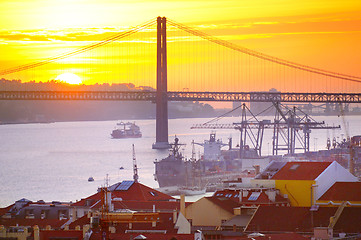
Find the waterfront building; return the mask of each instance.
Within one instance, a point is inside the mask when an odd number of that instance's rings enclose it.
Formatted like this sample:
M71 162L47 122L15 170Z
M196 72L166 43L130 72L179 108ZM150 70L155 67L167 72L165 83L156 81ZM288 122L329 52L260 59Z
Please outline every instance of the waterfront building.
M291 206L308 207L312 206L335 182L356 182L359 180L338 163L336 161L330 162L293 161L284 163L273 162L260 174L256 178L253 183L257 185L274 185L275 188L279 190L281 194L290 199Z

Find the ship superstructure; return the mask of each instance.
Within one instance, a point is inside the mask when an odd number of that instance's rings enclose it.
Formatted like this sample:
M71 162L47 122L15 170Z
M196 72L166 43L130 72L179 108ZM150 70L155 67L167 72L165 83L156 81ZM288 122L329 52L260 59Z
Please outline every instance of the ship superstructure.
M158 183L160 188L166 192L178 193L181 190L188 190L185 192L190 192L189 190L196 192L200 192L221 182L239 177L242 175L240 166L236 164L229 166L230 162L223 157L221 147L228 144L223 144L221 140L216 140L214 132L212 133L209 139L198 145L204 146L205 154L202 158L197 160L193 158L186 160L179 151L181 145L178 138L176 138L169 155L165 158L159 161L155 161L155 179Z

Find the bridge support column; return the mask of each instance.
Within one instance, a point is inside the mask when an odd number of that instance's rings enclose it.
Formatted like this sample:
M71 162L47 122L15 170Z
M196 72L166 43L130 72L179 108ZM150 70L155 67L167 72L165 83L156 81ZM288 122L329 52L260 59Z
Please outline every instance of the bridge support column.
M157 17L157 81L156 104L156 142L152 146L153 149L165 149L170 147L168 140L168 123L167 84L167 60L166 37L166 18Z

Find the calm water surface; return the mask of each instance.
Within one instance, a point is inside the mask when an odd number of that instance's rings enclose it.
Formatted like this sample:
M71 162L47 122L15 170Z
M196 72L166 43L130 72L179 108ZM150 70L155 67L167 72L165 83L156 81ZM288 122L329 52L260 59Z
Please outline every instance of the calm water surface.
M132 144L135 144L137 164L139 168L140 182L150 187L157 188L158 184L154 180L154 160L164 158L168 155L168 150L154 150L150 147L155 140L155 120L136 120L136 124L140 126L144 137L136 139L111 139L110 134L116 125L117 121L80 122L60 122L45 124L26 124L0 125L0 207L4 207L23 197L33 201L41 200L50 201L76 201L95 193L97 188L105 184L105 178L108 173L110 180L110 185L119 181L132 179ZM191 157L191 141L202 142L209 137L210 130L201 129L195 130L189 129L193 124L206 122L210 119L169 119L169 138L171 142L176 134L181 142L187 144L181 149L186 157ZM327 136L341 138L347 133L343 130L314 130L311 134L311 150L318 149L325 149ZM361 134L361 116L348 116L346 122L351 136ZM217 138L221 138L224 143L228 142L228 138L232 136L234 147L239 141L239 133L234 130L216 130ZM263 150L264 156L271 152L271 140L272 132L267 130L264 137ZM322 120L331 125L343 125L342 118L338 117L315 117L316 120ZM238 118L225 118L218 123L228 123L239 122ZM199 155L203 150L198 146L195 153ZM86 181L90 176L94 178L94 182ZM125 167L121 171L119 167Z

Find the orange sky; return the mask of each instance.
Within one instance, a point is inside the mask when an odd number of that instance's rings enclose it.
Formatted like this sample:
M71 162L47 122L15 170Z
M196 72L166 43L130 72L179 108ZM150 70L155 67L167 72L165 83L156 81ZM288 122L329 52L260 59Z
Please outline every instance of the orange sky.
M310 0L297 1L279 0L253 0L195 1L191 0L173 1L121 0L1 0L0 5L2 12L0 19L0 64L2 69L44 59L88 44L128 28L145 22L158 16L165 16L177 22L182 23L223 39L274 56L307 65L352 75L361 76L360 66L361 60L361 2L357 0L324 0L320 1ZM84 76L78 69L72 68L70 72L76 73L82 77L84 83L89 84L102 81L98 79L90 79ZM187 65L187 61L191 61L194 66L194 59L189 58L170 60L170 64L178 64ZM152 84L147 82L142 82L144 77L131 75L138 80L137 84ZM41 80L54 79L58 73L54 73ZM276 80L272 79L273 83L268 84L262 90L269 89ZM154 67L150 64L142 63L145 69ZM63 61L63 66L71 66L70 62ZM82 58L91 58L93 54L88 54ZM139 61L142 57L134 57L135 61ZM138 66L131 71L139 72ZM14 76L0 76L8 79ZM241 86L251 88L251 83L246 83L250 86ZM170 49L168 55L175 52ZM150 69L148 74L155 74ZM194 51L202 51L198 48Z

